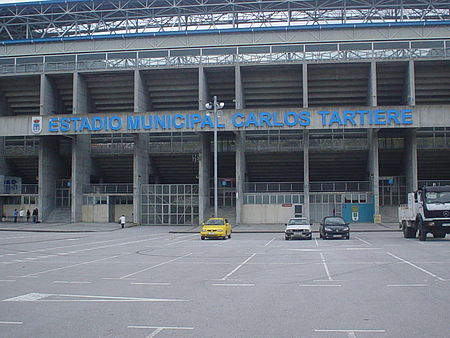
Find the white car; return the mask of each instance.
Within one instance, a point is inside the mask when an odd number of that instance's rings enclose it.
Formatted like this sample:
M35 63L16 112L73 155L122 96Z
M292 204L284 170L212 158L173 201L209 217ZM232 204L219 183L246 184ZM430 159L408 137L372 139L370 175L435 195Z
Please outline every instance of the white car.
M303 217L299 217L301 218L293 218L289 219L288 223L284 224L286 225L285 234L285 239L287 240L295 238L305 238L311 240L312 238L312 231L310 222L305 218Z

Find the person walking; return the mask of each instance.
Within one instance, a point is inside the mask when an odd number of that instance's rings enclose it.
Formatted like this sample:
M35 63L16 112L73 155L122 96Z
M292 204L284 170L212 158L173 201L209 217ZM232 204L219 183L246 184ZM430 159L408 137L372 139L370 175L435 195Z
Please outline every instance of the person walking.
M13 215L14 223L17 223L18 212L17 209L14 209Z
M123 214L119 219L120 223L122 228L124 228L126 220L125 216Z
M39 209L35 208L32 213L32 217L33 223L37 223L38 214L38 210Z
M19 212L19 219L22 223L24 220L25 212L23 208L21 208Z
M29 222L30 218L30 216L31 214L29 209L28 208L26 214L27 224Z

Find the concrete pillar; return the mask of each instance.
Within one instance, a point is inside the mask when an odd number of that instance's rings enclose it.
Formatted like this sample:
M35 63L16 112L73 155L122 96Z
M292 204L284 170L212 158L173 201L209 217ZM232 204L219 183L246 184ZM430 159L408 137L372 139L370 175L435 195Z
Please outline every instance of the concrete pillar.
M379 172L378 149L378 129L368 129L369 149L370 176L370 178L372 189L373 198L374 206L374 222L379 223L381 220L380 211L379 188Z
M142 185L149 184L149 139L148 134L135 134L134 137L133 175L133 224L141 224L142 218L141 216L142 212L141 208L142 202Z
M0 92L0 116L5 116L9 115L9 108L8 106L6 97L5 97L3 92Z
M416 102L415 89L415 72L414 61L410 60L408 64L405 89L406 91L406 104L411 106L415 106Z
M407 129L405 137L405 159L404 163L405 167L407 192L412 192L418 189L418 182L417 159L417 146L416 129Z
M52 80L48 75L42 73L41 77L40 88L40 115L46 115L64 113L64 106L60 97L58 93L57 89Z
M305 63L303 63L302 66L302 80L303 100L303 107L306 108L309 106L308 97L308 65Z
M242 81L242 77L241 68L238 64L235 67L235 109L241 110L240 109L245 109L245 99Z
M51 211L55 208L56 186L56 182L60 175L62 164L62 162L59 156L59 144L57 136L44 136L40 138L38 187L39 191L39 219L45 222Z
M90 177L92 172L91 143L91 135L74 135L72 138L72 162L71 185L71 218L72 222L82 222L83 187L90 184ZM82 75L78 73L74 73L73 84L73 114L87 114L91 108L91 102L86 81Z
M0 175L9 175L9 166L5 157L5 137L0 137ZM0 183L1 185L1 181Z
M206 75L205 71L203 67L199 67L199 91L198 96L199 94L198 101L198 107L199 111L206 111L205 104L209 102L208 101L209 97Z
M209 209L210 175L211 152L210 149L210 135L203 131L200 135L200 145L199 168L199 175L198 173L199 181L199 221L200 223L206 220L209 216L207 213Z
M310 220L310 191L309 168L309 131L305 129L303 132L303 153L304 175L303 173L304 179L304 197L303 212L303 216Z
M245 187L246 173L245 143L245 131L237 131L236 134L236 224L240 224L243 216L243 207Z
M133 224L142 224L142 185L149 184L150 163L149 152L149 134L135 134L134 137L133 173ZM148 92L147 86L141 72L136 69L134 80L134 112L148 112L152 109L150 96Z
M371 107L376 107L377 105L377 73L376 62L372 61L370 64L369 80L369 84L368 103Z

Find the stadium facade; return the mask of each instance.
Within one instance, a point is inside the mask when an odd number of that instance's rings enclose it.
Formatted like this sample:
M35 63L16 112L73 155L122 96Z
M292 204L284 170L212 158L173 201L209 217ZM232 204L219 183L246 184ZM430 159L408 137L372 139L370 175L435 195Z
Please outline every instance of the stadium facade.
M142 225L196 224L212 214L217 203L219 215L229 217L234 223L284 223L288 217L303 216L315 221L333 213L355 222L388 220L394 207L406 200L406 194L425 184L444 184L450 181L450 21L450 1L240 1L61 1L57 0L0 6L0 181L0 206L3 217L10 218L14 210L38 208L42 221L103 222L116 221L122 213ZM224 107L207 105L217 99Z

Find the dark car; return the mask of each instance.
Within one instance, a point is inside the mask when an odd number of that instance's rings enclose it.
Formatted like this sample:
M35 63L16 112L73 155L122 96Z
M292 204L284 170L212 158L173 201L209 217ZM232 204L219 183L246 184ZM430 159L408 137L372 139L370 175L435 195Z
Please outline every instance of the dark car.
M350 232L349 223L345 222L343 218L339 216L328 216L323 219L320 225L319 231L320 233L320 238L326 239L329 238L343 238L350 239Z

